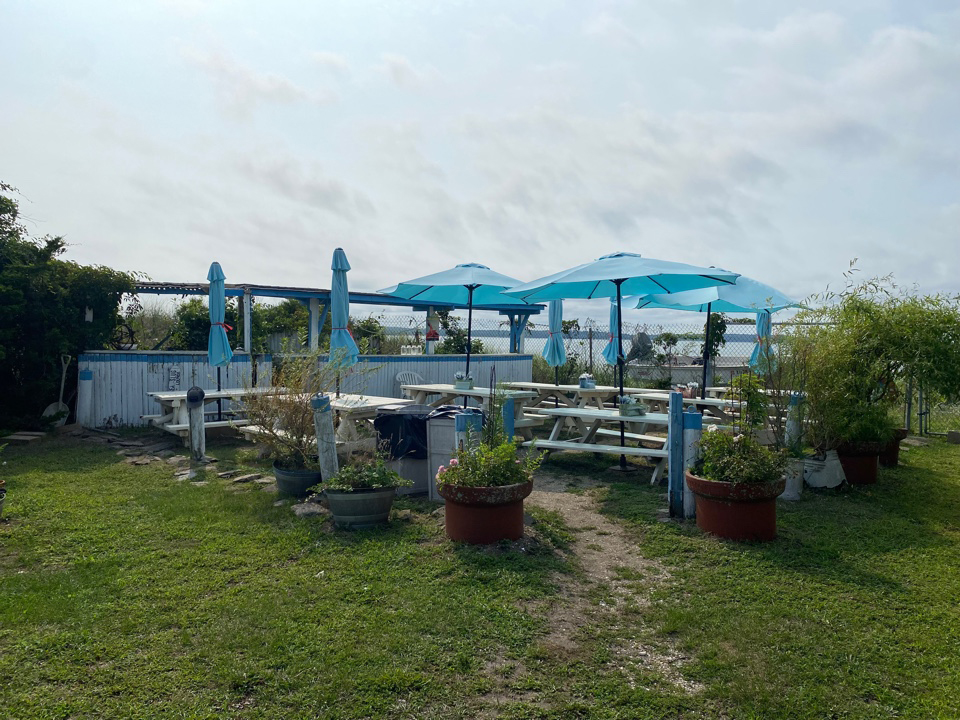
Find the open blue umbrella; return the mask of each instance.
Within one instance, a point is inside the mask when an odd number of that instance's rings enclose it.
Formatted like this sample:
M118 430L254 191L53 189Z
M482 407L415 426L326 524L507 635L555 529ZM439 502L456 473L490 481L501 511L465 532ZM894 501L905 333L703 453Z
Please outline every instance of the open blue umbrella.
M468 318L466 360L466 371L469 375L472 338L472 311L474 306L499 305L516 301L512 298L506 297L501 293L504 289L519 285L519 280L500 274L481 264L474 263L458 264L453 268L426 276L410 280L380 291L382 293L407 299L416 299L435 302L439 305L449 304L468 305Z
M344 251L337 247L334 252L331 269L333 270L330 300L332 327L330 345L330 361L337 366L337 393L339 397L339 373L341 369L349 368L359 360L359 350L348 328L349 316L349 294L346 274L351 268Z
M559 386L559 366L566 364L566 354L562 334L563 330L562 323L562 300L550 300L549 305L549 313L548 324L549 335L542 354L548 365L555 368L555 384Z
M208 337L208 360L211 365L217 368L217 391L221 390L221 368L229 364L233 355L227 335L227 330L233 329L225 323L225 276L218 262L213 262L209 269L207 278L209 282L208 299L210 326ZM218 399L218 420L222 418L222 403Z
M614 302L610 302L609 325L609 341L602 351L602 355L607 363L612 366L618 365L618 359L621 346L620 338L621 324L617 306Z
M761 362L764 356L769 356L769 352L772 330L772 315L770 311L762 311L757 313L756 323L757 340L748 362L751 367L757 367Z
M706 393L710 338L710 313L715 312L758 312L757 328L758 338L763 337L769 341L770 329L770 313L789 307L798 307L798 303L771 286L741 275L732 284L668 294L650 294L623 300L629 308L647 308L668 309L707 313L705 336L701 397L705 397ZM754 367L760 354L759 343L751 355L750 365ZM761 315L766 316L766 332L761 326Z
M622 397L624 384L624 361L622 345L621 304L623 294L671 293L725 284L732 284L739 275L727 271L647 258L634 253L618 252L578 266L508 289L505 294L531 302L570 298L616 298L617 324L617 358L620 392ZM625 445L624 425L621 421L621 446ZM620 468L627 469L626 458L620 455Z

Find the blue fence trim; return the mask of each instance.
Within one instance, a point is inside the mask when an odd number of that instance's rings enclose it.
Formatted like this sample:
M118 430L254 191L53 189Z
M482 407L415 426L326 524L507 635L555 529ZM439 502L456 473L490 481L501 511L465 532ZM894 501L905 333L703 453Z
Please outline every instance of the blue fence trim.
M78 362L124 362L145 363L168 362L191 362L202 361L207 358L207 353L203 352L193 353L140 353L124 351L113 353L84 353L79 356ZM250 364L251 360L250 355L240 354L235 351L230 364ZM271 362L273 357L269 354L258 355L259 361Z

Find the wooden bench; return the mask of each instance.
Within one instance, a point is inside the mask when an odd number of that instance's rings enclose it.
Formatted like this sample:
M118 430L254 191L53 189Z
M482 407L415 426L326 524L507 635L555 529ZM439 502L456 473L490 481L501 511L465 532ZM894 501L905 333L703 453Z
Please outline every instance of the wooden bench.
M628 440L633 440L639 442L659 443L661 446L665 444L667 439L666 437L655 436L628 432L624 432L624 438ZM596 435L601 435L619 438L620 434L619 430L603 428L596 430Z
M660 476L667 464L668 453L667 449L654 449L643 447L608 445L557 440L536 440L523 443L523 447L534 447L538 449L549 451L564 450L571 450L581 452L603 453L605 454L659 458L651 478L651 484L658 484Z

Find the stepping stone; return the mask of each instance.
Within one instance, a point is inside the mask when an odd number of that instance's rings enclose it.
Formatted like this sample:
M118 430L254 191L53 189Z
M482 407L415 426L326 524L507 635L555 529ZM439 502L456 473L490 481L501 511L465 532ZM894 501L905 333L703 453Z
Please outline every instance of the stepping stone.
M255 481L261 479L263 476L257 473L252 474L244 475L231 480L233 484L247 483ZM270 482L273 482L272 478Z
M275 478L269 477L260 476L253 481L257 483L263 485L271 485L275 484Z
M231 470L227 471L221 472L216 475L220 478L229 478L234 476L241 472L240 470Z
M188 456L179 455L175 455L166 460L167 464L174 465L182 465L190 462Z
M43 436L43 434L25 433L20 432L9 435L0 439L0 444L21 445L27 445L39 441Z
M291 508L296 516L301 518L306 517L329 514L329 510L325 508L317 503L309 502L303 502L305 503L294 504Z
M190 483L191 485L199 487L206 486L209 484L209 481L194 481Z

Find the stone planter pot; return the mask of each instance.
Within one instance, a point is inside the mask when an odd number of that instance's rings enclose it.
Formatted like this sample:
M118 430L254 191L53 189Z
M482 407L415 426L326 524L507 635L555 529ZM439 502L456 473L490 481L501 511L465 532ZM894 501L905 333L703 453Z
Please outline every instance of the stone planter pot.
M844 471L847 482L853 485L866 485L875 484L877 480L879 453L884 446L879 443L870 442L868 443L849 443L838 447L837 454Z
M519 540L523 535L523 500L532 492L533 480L524 483L495 487L465 487L446 484L438 487L438 494L445 499L445 527L447 536L452 540L476 544L489 544L505 540Z
M455 390L472 390L474 387L474 382L471 380L455 380L454 384Z
M327 499L330 511L337 526L347 529L362 529L386 523L396 495L396 488L385 488L381 489L366 489L349 491L333 490L325 490L324 494Z
M879 464L885 467L896 467L899 463L899 459L900 445L901 441L907 437L908 431L904 428L899 428L896 432L893 438L881 451L879 457Z
M686 479L688 486L695 496L697 526L704 531L726 539L768 541L776 538L776 499L784 490L786 481L782 479L766 484L728 483L718 482L698 477L686 471Z
M279 493L300 498L306 497L308 488L322 482L322 476L319 471L307 470L286 470L279 466L275 460L273 467Z
M803 487L805 462L803 458L792 458L787 461L784 478L785 480L785 488L778 499L788 501L799 501Z

